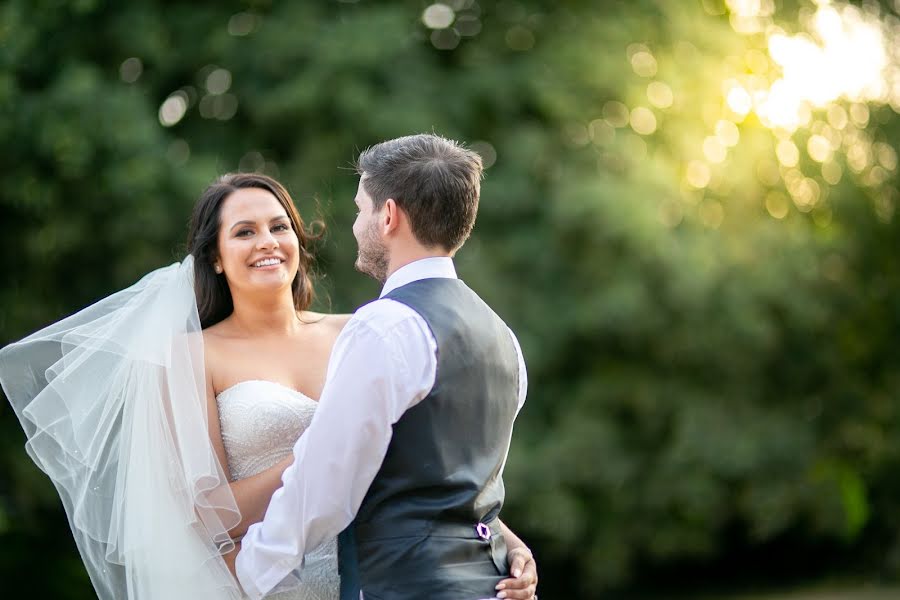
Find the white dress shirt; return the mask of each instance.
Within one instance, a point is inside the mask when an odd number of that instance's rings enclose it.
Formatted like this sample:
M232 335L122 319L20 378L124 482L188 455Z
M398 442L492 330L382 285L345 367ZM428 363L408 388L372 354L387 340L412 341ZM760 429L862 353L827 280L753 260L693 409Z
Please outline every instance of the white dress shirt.
M236 559L236 573L245 593L252 599L260 599L300 565L306 553L344 530L352 521L382 463L392 437L392 427L407 410L429 395L436 379L437 344L425 320L408 306L383 297L392 290L417 280L436 277L457 278L451 258L437 257L416 261L397 270L387 279L380 298L358 309L335 342L317 412L310 425L293 448L294 462L282 475L283 486L274 493L262 522L252 525L243 538L241 550ZM518 410L523 406L527 388L527 378L521 348L510 330L519 362Z

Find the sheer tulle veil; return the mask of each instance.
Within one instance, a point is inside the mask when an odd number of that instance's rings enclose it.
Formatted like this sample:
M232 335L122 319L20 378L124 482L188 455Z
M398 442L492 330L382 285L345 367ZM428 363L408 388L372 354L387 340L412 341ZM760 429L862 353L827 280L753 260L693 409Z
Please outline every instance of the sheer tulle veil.
M139 282L0 351L0 383L27 436L26 450L38 466L50 477L61 498L78 547L100 600L159 600L241 598L237 585L220 555L234 547L227 531L239 522L239 510L208 437L203 345L194 289L193 258L189 256L183 261L147 274Z

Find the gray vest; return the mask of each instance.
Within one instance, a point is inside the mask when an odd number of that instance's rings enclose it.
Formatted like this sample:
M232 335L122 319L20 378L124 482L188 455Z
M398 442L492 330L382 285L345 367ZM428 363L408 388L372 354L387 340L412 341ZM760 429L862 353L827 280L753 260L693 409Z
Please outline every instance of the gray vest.
M502 320L459 279L435 278L416 281L390 292L385 297L403 303L417 312L427 323L438 345L436 381L429 395L400 418L393 428L393 436L383 462L350 528L341 537L341 572L345 589L357 581L366 599L377 600L435 599L440 600L471 600L494 597L496 583L508 574L505 544L495 521L505 497L500 472L508 447L518 401L518 358L508 330Z

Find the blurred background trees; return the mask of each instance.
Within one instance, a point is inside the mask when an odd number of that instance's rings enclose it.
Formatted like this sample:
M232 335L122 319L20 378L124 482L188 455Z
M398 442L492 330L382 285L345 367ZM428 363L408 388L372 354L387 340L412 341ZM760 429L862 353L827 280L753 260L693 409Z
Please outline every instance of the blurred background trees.
M532 543L539 560L544 598L720 593L830 578L888 580L900 573L900 356L900 281L896 147L900 105L900 26L895 3L769 0L443 1L194 2L8 0L0 6L0 209L1 235L0 341L12 341L182 257L189 209L201 190L220 173L259 170L284 180L306 219L324 218L328 232L318 251L319 309L350 311L376 294L378 286L352 271L355 248L350 232L356 176L349 166L361 148L387 138L428 130L465 141L482 154L487 167L476 231L456 260L461 274L518 332L529 366L530 391L507 466L507 520ZM52 488L22 452L23 436L9 408L0 408L0 573L40 597L89 598L92 594Z

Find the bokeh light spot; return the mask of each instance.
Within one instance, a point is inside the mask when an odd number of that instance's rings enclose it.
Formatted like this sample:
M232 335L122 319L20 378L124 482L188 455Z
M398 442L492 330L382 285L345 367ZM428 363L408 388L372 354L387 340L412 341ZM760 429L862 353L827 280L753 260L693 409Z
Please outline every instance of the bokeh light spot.
M896 171L898 164L898 157L896 152L893 147L885 143L876 143L873 149L876 155L878 161L887 171Z
M143 72L143 65L141 60L136 57L131 57L122 62L119 70L121 79L127 83L133 83L137 81Z
M842 175L842 168L835 160L827 160L822 164L821 171L823 179L830 185L836 185L840 182Z
M630 43L626 48L626 55L629 61L631 61L632 57L636 54L640 52L645 52L650 53L649 47L642 43Z
M594 119L589 126L589 132L592 142L596 145L608 145L614 141L616 134L615 128L610 123L603 119Z
M630 111L626 105L617 101L609 101L604 104L602 111L602 115L607 122L614 127L621 128L628 125L630 118Z
M674 101L674 95L670 87L665 83L658 81L654 81L649 84L647 88L647 96L650 103L659 108L667 108L671 107Z
M842 130L848 125L848 116L846 111L841 105L833 104L827 108L827 120L831 126L838 130Z
M776 155L780 163L786 167L793 167L797 165L799 161L799 150L795 144L788 140L780 140L776 146Z
M660 203L657 215L660 222L665 226L669 228L674 228L682 222L683 218L683 209L680 202L676 201L665 201Z
M183 166L189 160L190 154L190 145L184 140L180 139L176 139L169 144L166 155L168 160L175 166Z
M228 27L228 33L233 36L240 37L248 35L256 29L258 17L252 13L242 12L233 15L229 20Z
M238 98L232 94L224 94L216 97L215 118L219 120L228 120L234 117L238 108Z
M768 213L773 217L780 220L786 217L789 211L789 201L782 192L774 191L768 193L765 200L765 207Z
M658 66L655 57L648 51L642 50L632 55L630 59L633 71L639 76L648 78L656 75Z
M435 29L430 36L430 40L433 46L439 50L453 50L458 46L461 38L459 33L454 29Z
M860 173L865 170L870 163L869 149L868 145L863 142L859 141L850 146L846 153L846 158L847 164L853 172Z
M456 21L454 28L456 29L461 36L468 37L473 37L479 34L482 28L482 24L478 17L470 15L461 15Z
M708 186L711 178L711 172L709 167L705 162L695 160L688 163L685 177L688 184L696 189L702 189Z
M448 5L441 3L434 3L426 8L422 14L422 21L429 29L444 29L450 26L453 22L455 18L455 11Z
M647 108L643 107L636 107L631 111L629 120L632 128L635 132L641 135L650 135L656 131L657 127L657 121L653 112Z
M187 95L183 92L179 90L168 97L161 105L159 111L159 120L162 125L166 127L171 127L180 121L185 115L188 105Z
M216 95L208 94L201 99L198 107L201 117L206 119L229 120L236 114L238 107L238 100L233 94L226 94Z
M587 127L581 123L577 122L570 122L565 127L566 140L572 144L573 146L580 147L587 145L590 141L590 139Z
M882 190L880 194L874 199L874 206L876 215L882 222L887 223L891 222L895 213L898 199L898 193L896 188L889 187Z
M815 206L819 199L821 190L817 182L810 178L804 177L802 173L796 169L792 169L786 173L784 178L787 189L798 209L803 212L809 212Z
M861 128L867 127L870 117L869 110L867 105L857 103L859 104L853 104L850 108L850 118L854 124Z
M879 187L887 181L890 176L886 170L880 166L874 166L865 176L863 180L864 184L870 187L876 188Z
M738 128L732 121L724 120L720 120L716 123L715 130L716 135L726 147L733 147L737 145L740 139L740 134Z
M483 140L473 142L470 146L471 150L475 152L481 156L484 169L488 169L495 164L497 157L497 153L493 145L488 142Z
M704 140L702 148L704 155L709 162L716 164L724 162L727 156L727 149L724 143L716 136L709 136Z
M724 219L725 213L723 206L718 201L712 200L707 200L700 205L699 212L700 218L703 224L709 228L716 229L721 226Z
M816 162L824 163L831 155L832 149L831 144L828 139L821 135L811 135L807 142L807 154Z
M737 115L743 117L749 113L753 106L752 98L747 90L739 85L734 85L727 93L726 98L726 102L729 108Z
M259 151L249 151L239 160L239 171L244 172L260 172L264 169L265 163L265 158Z
M230 88L232 81L231 73L227 70L222 68L216 68L210 72L206 79L205 85L208 92L214 95L224 94Z

